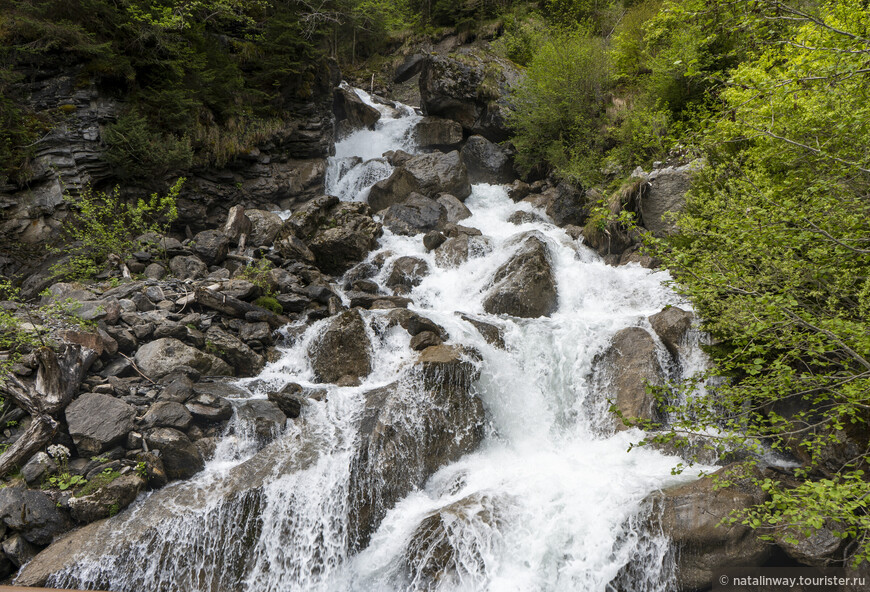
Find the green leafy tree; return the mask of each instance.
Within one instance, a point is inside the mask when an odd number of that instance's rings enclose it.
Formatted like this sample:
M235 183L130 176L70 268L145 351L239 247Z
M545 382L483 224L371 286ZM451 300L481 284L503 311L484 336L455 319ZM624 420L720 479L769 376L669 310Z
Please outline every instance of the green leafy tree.
M824 525L851 541L849 551L856 561L870 559L870 531L868 465L870 456L870 201L870 43L866 5L858 0L833 0L812 11L780 2L758 2L737 21L742 28L768 29L770 43L732 70L720 97L721 105L699 143L709 161L690 192L687 209L679 218L680 236L652 245L675 276L677 289L691 300L717 345L711 348L714 369L682 386L682 404L670 405L670 430L658 439L703 429L717 429L730 446L754 448L760 441L794 456L802 463L791 478L768 476L759 480L772 499L736 518L770 536L803 537Z

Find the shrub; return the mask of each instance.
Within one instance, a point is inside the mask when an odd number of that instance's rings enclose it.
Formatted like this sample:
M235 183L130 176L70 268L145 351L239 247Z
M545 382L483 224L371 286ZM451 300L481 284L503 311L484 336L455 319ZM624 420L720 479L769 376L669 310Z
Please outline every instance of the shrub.
M69 255L69 259L55 266L53 270L56 275L73 278L92 277L104 268L110 257L115 257L119 263L129 258L140 246L135 240L139 235L152 232L164 235L177 217L176 200L185 179L179 178L164 197L153 193L149 199L140 199L132 204L123 201L118 186L108 193L94 191L88 186L78 199L65 196L72 210L64 221L63 232L71 245L56 250Z

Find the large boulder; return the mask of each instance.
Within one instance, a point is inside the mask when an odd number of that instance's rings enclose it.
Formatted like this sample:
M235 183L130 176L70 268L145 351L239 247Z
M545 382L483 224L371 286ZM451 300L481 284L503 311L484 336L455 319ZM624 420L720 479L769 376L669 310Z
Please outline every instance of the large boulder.
M654 421L660 420L661 416L654 396L647 392L646 384L657 386L663 384L664 374L658 359L653 338L647 331L639 327L630 327L621 330L614 335L608 348L596 361L596 370L609 384L615 405L626 418L636 418ZM619 431L627 428L622 421L616 421L616 427Z
M192 242L192 247L196 255L208 265L217 265L221 263L225 260L228 253L230 243L230 239L222 232L215 230L206 230L195 235Z
M368 392L360 430L360 447L352 466L350 493L356 511L351 517L351 541L354 548L364 547L386 513L394 504L412 490L421 486L440 467L475 449L483 439L485 415L481 400L469 392L479 373L475 360L475 352L452 346L440 345L424 349L410 372L410 382L402 381ZM421 423L415 419L421 411L427 421Z
M167 476L170 480L177 479L186 479L192 476L204 468L204 461L199 449L184 433L172 428L157 428L146 433L145 441L150 448L159 450L161 459Z
M571 225L584 226L589 216L590 208L582 190L577 189L561 181L555 186L545 191L543 195L546 202L546 213L556 225L561 226Z
M40 491L11 487L0 488L0 519L7 528L20 533L22 537L31 543L39 545L45 545L51 543L53 538L71 528L72 524L66 515L49 496Z
M434 197L441 193L449 193L462 201L471 194L471 188L466 167L457 150L444 154L439 152L415 156L396 168L388 178L378 182L370 189L368 201L375 213L403 201L414 191L429 197Z
M484 310L492 314L505 314L520 317L531 318L550 315L558 307L558 298L555 278L546 244L535 234L525 239L509 261L502 265L496 272L492 281L492 285L483 301Z
M134 360L139 370L151 380L158 380L180 366L189 366L204 375L215 376L232 376L232 368L225 362L219 358L210 354L202 352L174 338L167 337L146 344L137 351Z
M392 205L383 212L383 225L396 234L409 235L421 234L442 226L446 221L446 209L441 203L417 193L411 193L403 202Z
M414 138L418 147L423 148L453 148L459 145L463 139L463 133L462 126L457 122L447 119L436 117L425 117L416 124L414 131Z
M181 430L186 430L190 425L192 421L192 416L185 406L179 401L160 401L151 406L143 417L141 418L140 423L143 428L148 429L155 427L169 427Z
M282 431L288 418L277 403L263 399L250 399L240 404L237 411L239 419L251 425L256 436L263 441L268 441L272 439Z
M677 228L673 219L673 214L681 212L686 202L686 193L691 186L694 176L702 166L701 161L694 161L682 166L674 166L657 169L645 176L649 184L640 203L641 217L644 227L657 236L667 236L677 233Z
M474 49L469 49L464 52L446 56L432 55L424 62L419 81L422 109L425 115L444 117L459 122L468 134L479 134L494 142L504 141L509 138L509 131L505 118L508 96L512 87L521 77L519 70L507 61Z
M319 382L336 383L343 379L352 382L357 382L371 372L371 346L360 311L352 309L344 312L328 321L322 333L312 341L308 353L315 376Z
M374 129L377 122L381 116L380 112L373 107L363 102L354 90L344 85L335 89L334 110L337 122L347 121L347 125L352 129Z
M217 326L213 324L205 334L207 348L210 352L224 360L232 366L236 376L252 376L258 373L265 364L265 359L254 351L240 339Z
M116 478L107 484L100 487L94 492L84 496L71 498L69 503L71 516L79 523L88 523L114 515L131 504L145 487L145 479L133 473L127 473Z
M337 198L330 196L322 196L307 203L285 223L278 237L278 242L291 235L305 242L313 255L317 266L325 273L336 274L342 273L354 264L362 260L377 244L377 240L382 233L381 225L373 220L369 205L358 202L340 202Z
M396 259L386 282L386 286L394 288L400 286L409 289L419 285L423 278L429 271L428 263L424 260L416 257L408 256L404 256Z
M271 245L283 225L283 221L279 215L273 212L262 210L247 210L245 214L250 221L251 225L250 234L247 239L248 246L267 246Z
M654 494L649 497L655 508L652 513L655 529L660 529L677 546L677 589L682 592L709 589L713 576L728 568L761 566L770 555L772 545L760 540L752 529L739 523L734 525L720 524L735 510L745 509L765 501L767 495L747 478L733 479L734 485L718 489L714 478L706 477L695 481ZM729 465L716 472L714 476L725 477L736 467Z
M436 199L438 203L445 207L446 219L448 223L457 223L473 215L467 206L454 196L449 194L443 194Z
M510 183L516 178L510 153L504 148L479 135L469 137L461 151L461 157L468 170L469 179L471 183L505 184Z
M65 415L70 434L81 456L89 456L96 455L125 439L127 435L133 428L133 423L136 413L135 408L120 400L106 394L86 393L75 400L66 408Z
M691 312L686 311L674 306L669 306L648 318L653 329L670 353L675 357L679 355L683 340L691 327L693 316Z

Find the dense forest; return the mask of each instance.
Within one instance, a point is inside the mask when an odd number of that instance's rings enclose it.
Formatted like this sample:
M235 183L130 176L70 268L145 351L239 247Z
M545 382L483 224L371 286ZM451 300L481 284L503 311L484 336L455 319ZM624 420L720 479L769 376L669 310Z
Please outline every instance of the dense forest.
M731 447L754 450L760 442L798 458L802 467L780 479L747 471L771 494L770 501L734 518L768 536L786 527L803 536L825 526L849 541L854 561L870 560L870 466L870 58L870 8L865 0L685 0L543 0L536 2L501 0L1 0L0 5L0 184L27 186L32 147L47 130L70 115L64 105L34 112L14 89L35 70L74 68L82 82L124 99L125 111L106 131L107 157L121 182L169 178L193 166L221 165L255 146L281 124L291 106L304 102L329 60L362 81L381 76L385 56L449 31L466 39L488 38L494 51L523 69L524 77L509 102L517 167L530 179L550 176L604 197L590 204L592 230L608 233L629 232L642 222L631 204L621 200L637 166L648 170L656 163L702 162L674 237L645 237L645 248L671 272L674 288L692 303L711 339L712 370L689 383L661 389L669 420L655 441L679 441L686 434L706 430Z

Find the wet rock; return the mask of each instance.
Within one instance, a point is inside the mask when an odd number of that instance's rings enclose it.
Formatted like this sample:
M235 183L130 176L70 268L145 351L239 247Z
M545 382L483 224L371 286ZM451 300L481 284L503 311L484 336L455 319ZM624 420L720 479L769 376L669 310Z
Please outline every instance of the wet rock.
M161 401L152 405L140 421L143 428L148 429L156 427L169 427L181 430L185 430L191 425L192 417L190 413L181 402L169 401Z
M448 193L463 201L472 191L465 166L456 150L446 154L440 153L432 153L415 156L393 171L390 177L375 184L370 190L368 202L376 213L394 204L403 202L407 196L414 192L429 197L433 197L440 193Z
M247 240L247 244L254 247L265 246L270 246L273 242L281 229L283 221L279 215L273 212L256 210L247 210L245 215L251 221L251 229Z
M515 180L512 184L510 188L508 188L508 196L513 202L518 202L526 198L531 193L532 189L529 184L521 180Z
M21 534L26 541L38 545L45 545L50 543L54 537L70 529L72 525L65 513L58 508L56 503L46 494L40 491L13 487L5 487L0 492L0 520L10 529Z
M411 193L403 202L392 205L382 212L384 226L388 228L394 233L404 235L413 235L427 232L446 223L446 208L436 201L417 193Z
M136 413L133 407L111 396L93 393L87 393L82 395L67 407L65 413L69 433L73 440L81 456L95 455L124 440L128 432L133 429L133 420Z
M536 213L519 210L510 215L507 220L510 223L518 225L532 223L538 223L545 222L544 218L537 214Z
M337 122L347 121L351 129L374 129L377 122L381 116L378 110L363 102L361 98L349 87L344 86L335 89L334 110Z
M183 256L179 255L172 258L169 263L170 270L173 276L182 280L191 279L200 279L205 277L208 273L208 269L206 264L198 258L194 256Z
M630 327L617 332L614 336L609 347L596 361L596 372L600 372L610 383L615 403L620 412L627 418L637 418L655 421L662 419L655 398L645 390L647 384L658 386L663 384L664 374L657 357L652 336L645 330L639 327ZM622 430L627 428L621 421L616 420L616 429Z
M44 452L38 452L22 467L21 472L22 476L27 484L31 486L38 486L50 475L55 473L58 468L56 464L49 455Z
M661 311L649 317L650 324L665 346L674 357L679 356L680 346L683 339L691 327L691 323L693 318L693 314L674 306L668 306Z
M448 505L424 518L411 536L404 557L407 573L413 578L418 578L428 587L436 587L439 582L449 581L466 573L484 569L483 556L490 544L489 539L498 528L500 519L494 499L487 495L473 494ZM477 565L467 564L470 557ZM461 551L456 545L460 540L462 544ZM475 533L471 537L467 536L468 531Z
M363 547L388 510L411 490L420 486L440 467L475 449L483 439L484 410L479 398L470 395L469 390L478 373L476 365L469 361L469 354L459 348L441 345L424 349L411 372L412 384L398 382L366 393L366 403L360 428L360 448L352 466L350 495L356 511L351 517L351 539L353 548ZM427 418L426 422L415 421L417 415L413 408Z
M79 523L88 523L114 515L131 504L145 487L146 483L144 479L138 475L131 473L127 473L116 478L107 484L100 487L89 495L71 498L69 504L71 517Z
M440 246L436 252L436 261L440 267L455 267L463 263L473 256L479 256L491 251L491 244L488 238L480 236L476 236L465 234L450 233L454 234Z
M217 357L200 351L183 343L177 339L171 338L163 338L143 345L137 352L134 360L138 368L151 380L157 380L170 373L178 366L188 366L205 375L216 376L232 376L232 368L225 362Z
M193 249L196 255L208 266L220 264L225 260L228 252L230 242L228 237L221 232L216 230L206 230L195 235L193 239Z
M412 337L410 344L411 349L418 351L426 350L426 348L439 345L443 342L439 335L430 331L423 331Z
M460 317L474 326L484 338L486 342L493 346L502 349L506 348L501 329L490 323L477 319L466 314L460 314Z
M238 338L213 324L205 334L208 351L224 360L232 366L236 376L252 376L258 373L265 364L264 358L255 352L251 348Z
M160 457L169 480L189 478L204 468L204 461L199 450L184 433L172 428L157 428L146 433L145 440L150 448L160 450Z
M414 136L418 147L423 148L430 148L449 149L457 146L463 141L463 133L462 126L456 122L451 120L435 117L425 117L417 123L414 129Z
M748 480L740 480L731 487L717 489L711 478L703 478L696 481L654 494L650 498L657 508L651 515L659 517L656 523L678 548L677 570L678 590L686 592L710 587L713 576L725 569L737 566L747 567L763 565L770 553L771 546L757 537L749 527L740 524L720 526L720 522L736 510L747 508L765 501L767 495ZM713 474L721 476L734 469L733 465L721 469Z
M371 371L371 346L363 320L358 310L349 310L330 320L322 333L312 341L308 354L317 381L335 383L346 376L358 380L368 375Z
M252 399L242 403L237 410L239 418L254 424L254 431L258 438L268 441L272 439L282 431L285 425L287 417L280 407L275 403L269 400L257 399Z
M492 285L483 302L484 310L492 314L506 314L519 317L531 318L550 315L557 308L558 302L555 280L547 248L543 241L536 236L527 237L512 258L497 270L493 278Z
M425 248L430 251L436 249L444 243L448 239L441 231L434 230L424 234L423 243Z
M379 294L373 294L362 292L350 292L345 295L350 299L350 307L357 307L369 309L380 308L387 308L406 307L412 302L410 298L399 296L391 296Z
M305 395L302 387L295 383L289 383L280 390L269 392L267 396L268 400L276 404L281 411L289 418L294 418L299 417L305 399Z
M404 309L391 311L387 316L387 326L390 327L398 324L412 336L416 336L422 332L431 332L436 334L442 341L447 340L448 336L445 329L430 319L418 313Z
M470 210L458 199L454 196L449 194L443 194L436 199L438 203L445 207L446 221L449 223L456 223L469 217L472 215Z
M425 260L415 257L407 256L397 258L394 262L392 269L385 284L389 287L403 286L407 288L412 288L420 284L424 276L428 274L429 270L428 264Z
M461 151L461 157L468 170L469 181L473 184L479 183L500 184L510 183L516 178L510 153L506 149L478 135L469 137Z

